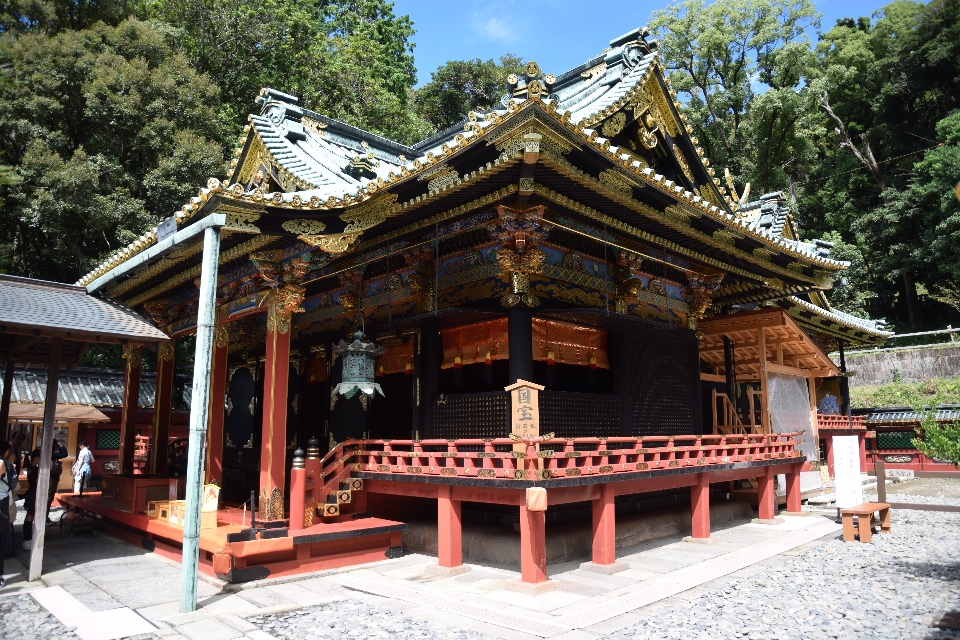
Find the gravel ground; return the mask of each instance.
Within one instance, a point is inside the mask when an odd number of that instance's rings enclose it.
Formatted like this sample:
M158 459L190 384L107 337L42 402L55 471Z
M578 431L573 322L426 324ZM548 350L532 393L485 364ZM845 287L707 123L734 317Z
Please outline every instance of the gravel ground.
M490 636L416 619L386 607L355 601L342 601L334 603L309 607L289 612L252 617L248 620L276 638L290 638L298 640L415 640L441 638L445 640L495 640Z
M780 565L707 593L694 600L609 636L607 640L639 640L666 638L791 638L960 638L960 633L931 627L945 610L960 610L960 513L895 510L892 516L893 533L873 536L873 544L845 543L840 540L821 541L795 556L785 556ZM930 503L956 503L960 500L888 494L889 500Z
M910 498L919 496L928 497L953 498L960 498L960 480L949 478L917 478L909 480L893 483L888 480L887 487L888 498L891 493L904 494L910 494ZM951 501L946 504L953 504Z
M44 609L29 595L24 594L7 598L0 598L0 636L5 640L43 640L78 639L77 635L68 629Z

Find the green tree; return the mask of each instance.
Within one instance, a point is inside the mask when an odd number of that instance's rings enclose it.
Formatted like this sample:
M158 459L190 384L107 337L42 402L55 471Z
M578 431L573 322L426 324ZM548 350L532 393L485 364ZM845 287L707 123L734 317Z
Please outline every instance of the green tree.
M698 140L715 165L729 168L739 185L751 181L754 193L789 189L813 154L809 139L815 135L810 114L811 95L807 86L816 68L807 29L819 27L819 16L810 0L719 0L709 4L703 0L685 0L653 13L651 27L659 34L663 58L674 88L684 101Z
M188 60L172 48L173 34L165 25L146 23L130 18L113 27L100 22L88 29L62 32L55 35L29 34L0 42L1 53L13 63L10 86L0 87L0 147L15 167L19 182L5 188L0 241L13 244L13 270L22 275L73 282L105 254L132 240L180 207L210 175L222 175L229 139L223 123L218 89L209 79L193 70Z
M267 85L299 96L306 107L382 135L405 142L412 142L428 135L431 128L409 110L409 97L416 80L411 38L415 32L409 16L394 16L392 3L377 0L321 1L308 3L287 0L155 0L145 15L173 25L178 31L177 42L197 70L210 76L218 85L224 100L240 115L250 110L260 89Z
M488 60L449 61L431 73L431 81L416 90L413 101L413 110L439 132L461 122L469 111L485 111L497 104L505 91L507 75L523 73L522 59L511 54L504 54L498 61Z

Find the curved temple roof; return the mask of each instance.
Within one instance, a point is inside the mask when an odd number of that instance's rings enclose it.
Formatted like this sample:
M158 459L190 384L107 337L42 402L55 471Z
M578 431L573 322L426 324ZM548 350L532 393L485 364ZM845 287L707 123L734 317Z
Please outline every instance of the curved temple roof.
M226 214L228 232L247 241L224 245L225 264L235 264L257 249L293 246L297 237L308 247L318 247L333 260L354 250L361 235L368 249L435 219L448 220L483 206L528 198L618 229L648 245L689 258L694 271L730 274L714 298L717 305L745 304L827 289L848 264L830 257L830 243L800 241L782 193L766 194L754 202L736 202L715 176L664 74L655 45L646 29L636 29L610 42L608 48L587 62L556 77L541 70L535 62L528 63L525 74L508 79L507 93L496 107L484 113L467 113L463 123L408 147L301 107L295 97L266 87L256 99L261 111L250 116L246 136L228 180L212 179L168 221L181 233L211 213ZM159 280L166 269L157 250L133 263L131 259L159 242L155 229L106 260L78 283L102 290L135 306L172 287ZM880 339L883 330L859 325L828 307L794 302L792 306L850 328L867 341ZM185 249L169 263L189 267L194 250ZM535 177L524 155L531 149L538 154ZM194 276L195 266L178 276L177 287Z

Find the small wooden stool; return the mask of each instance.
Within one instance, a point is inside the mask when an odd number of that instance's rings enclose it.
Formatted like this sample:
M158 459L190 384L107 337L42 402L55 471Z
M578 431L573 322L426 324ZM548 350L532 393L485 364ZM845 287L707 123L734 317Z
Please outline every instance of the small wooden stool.
M858 533L861 543L867 543L871 541L873 526L879 526L882 533L887 533L891 531L890 514L890 504L884 503L864 503L857 506L840 510L843 528L843 538L845 542L853 541ZM858 531L855 531L853 520L854 516L858 516ZM874 512L879 512L879 519L874 518Z

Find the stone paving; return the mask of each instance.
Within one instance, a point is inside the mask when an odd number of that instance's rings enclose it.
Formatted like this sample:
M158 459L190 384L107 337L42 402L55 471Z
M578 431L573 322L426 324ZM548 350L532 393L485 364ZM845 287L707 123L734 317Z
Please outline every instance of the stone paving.
M136 640L262 640L291 638L306 640L535 640L532 634L438 610L422 602L401 601L343 588L348 576L365 576L490 609L492 615L512 614L546 622L567 616L632 591L671 580L672 572L696 571L728 553L743 551L824 520L819 517L789 517L779 526L743 524L714 531L713 545L683 543L677 535L618 551L618 560L630 567L610 576L582 570L577 563L550 565L549 572L559 588L537 596L508 590L505 583L517 577L516 569L506 566L475 566L466 575L438 578L427 571L437 560L420 554L355 568L321 572L308 577L269 580L238 586L203 577L200 588L200 610L186 615L178 612L179 565L104 535L73 538L50 536L45 560L44 583L63 587L93 611L128 606L157 626L156 633L139 636ZM555 636L556 640L642 640L646 638L960 638L958 634L930 627L945 609L960 610L960 513L905 511L894 511L892 534L874 536L874 544L843 543L834 537L817 540L669 598L591 626ZM77 638L26 594L36 586L23 582L25 570L17 560L8 560L8 587L0 592L0 634L4 639ZM960 481L932 490L933 496L900 495L888 487L890 501L960 504Z

